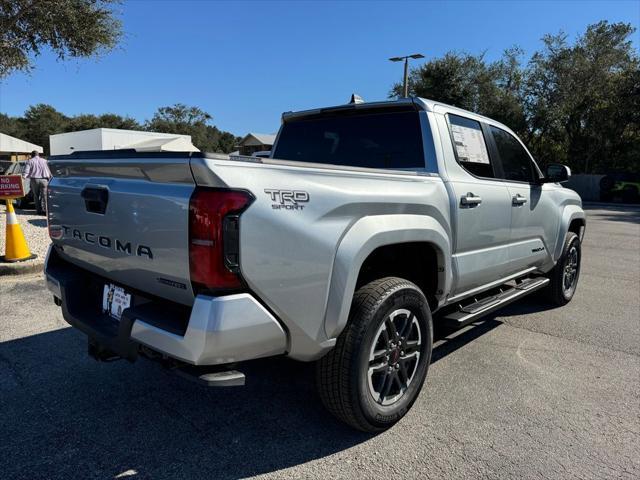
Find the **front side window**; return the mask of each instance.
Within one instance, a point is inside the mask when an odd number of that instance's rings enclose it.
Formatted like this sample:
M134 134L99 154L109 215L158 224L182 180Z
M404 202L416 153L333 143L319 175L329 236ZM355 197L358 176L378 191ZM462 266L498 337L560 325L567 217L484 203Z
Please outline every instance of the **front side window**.
M457 160L464 169L476 176L490 178L495 178L495 173L487 147L480 122L452 114L448 115L452 140Z
M284 124L279 135L273 157L277 159L348 166L387 169L425 169L425 159L422 141L422 134L418 112L412 111L393 111L363 112L336 114L330 113L310 118L292 119Z
M524 182L533 182L537 176L532 162L527 152L513 135L497 127L491 126L490 127L500 158L504 174L504 178L508 180Z

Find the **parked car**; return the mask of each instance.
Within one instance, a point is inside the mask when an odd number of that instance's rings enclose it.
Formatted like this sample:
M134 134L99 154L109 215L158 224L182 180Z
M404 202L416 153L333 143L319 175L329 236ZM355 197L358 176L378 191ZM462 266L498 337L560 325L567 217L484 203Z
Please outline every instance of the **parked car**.
M363 431L381 431L401 419L416 400L427 374L432 350L434 322L463 326L507 304L544 288L549 302L561 307L573 299L579 277L585 217L578 194L559 185L571 175L567 166L550 165L543 174L521 141L509 128L489 118L421 98L354 104L286 114L270 159L194 153L79 152L49 159L54 177L49 186L48 222L52 243L45 266L47 284L66 321L89 336L89 354L98 360L152 358L201 383L214 386L243 384L242 361L278 355L305 362L316 362L318 391L326 408L344 422Z
M21 198L15 200L15 204L17 208L23 209L27 208L34 203L33 193L31 192L30 181L23 178L23 189L25 196ZM19 162L14 162L10 165L9 165L4 174L5 175L22 175L26 166L26 161L17 161Z
M600 181L600 199L603 201L610 201L618 199L626 203L633 203L640 202L640 174L635 174L627 172L614 173L604 176Z
M269 158L271 154L271 151L269 150L263 150L261 151L257 151L252 154L253 157L262 158Z
M7 168L13 164L13 162L8 160L0 160L0 175L4 175Z

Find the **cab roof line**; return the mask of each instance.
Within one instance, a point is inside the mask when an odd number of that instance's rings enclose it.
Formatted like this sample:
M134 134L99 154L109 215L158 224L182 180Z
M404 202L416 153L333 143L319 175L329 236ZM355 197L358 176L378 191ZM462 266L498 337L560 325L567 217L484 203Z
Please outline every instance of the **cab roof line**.
M412 98L405 98L389 101L371 102L346 104L300 111L291 111L282 113L282 121L285 122L292 119L334 112L338 112L348 110L364 110L386 108L391 108L401 106L412 106L416 111L423 110L429 111L428 105L423 102L415 101L420 99Z

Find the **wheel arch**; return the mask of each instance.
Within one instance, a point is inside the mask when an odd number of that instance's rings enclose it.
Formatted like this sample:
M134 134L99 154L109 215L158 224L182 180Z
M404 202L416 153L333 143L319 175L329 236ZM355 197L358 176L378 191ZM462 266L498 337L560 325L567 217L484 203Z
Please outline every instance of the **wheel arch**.
M377 274L399 276L398 272L410 272L414 278L406 278L419 285L425 285L432 274L437 280L437 286L424 293L429 298L431 309L437 308L450 288L451 280L451 258L449 232L435 218L419 215L383 215L362 218L351 227L342 238L337 250L332 271L324 323L327 338L336 338L346 325L352 300L357 287L373 275ZM434 272L428 272L421 279L417 268L408 268L405 262L400 266L381 267L380 261L395 256L405 261L411 259L417 251L423 260L435 259Z
M582 243L586 226L586 217L585 213L581 207L576 205L567 205L563 211L560 224L559 232L555 247L553 258L554 262L557 262L561 255L568 233L572 232L577 234Z

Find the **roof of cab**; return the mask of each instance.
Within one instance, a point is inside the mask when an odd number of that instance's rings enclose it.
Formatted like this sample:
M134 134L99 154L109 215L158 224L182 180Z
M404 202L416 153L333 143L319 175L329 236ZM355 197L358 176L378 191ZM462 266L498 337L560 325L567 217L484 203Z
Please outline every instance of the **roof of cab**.
M442 109L450 112L454 112L487 123L496 125L511 131L508 127L494 120L476 113L469 111L437 101L420 97L410 97L392 100L375 102L351 103L346 104L299 111L290 111L282 114L282 120L285 121L295 118L303 117L336 111L354 109L358 110L360 109L364 110L374 108L380 108L406 105L407 106L411 105L417 109L432 112Z

